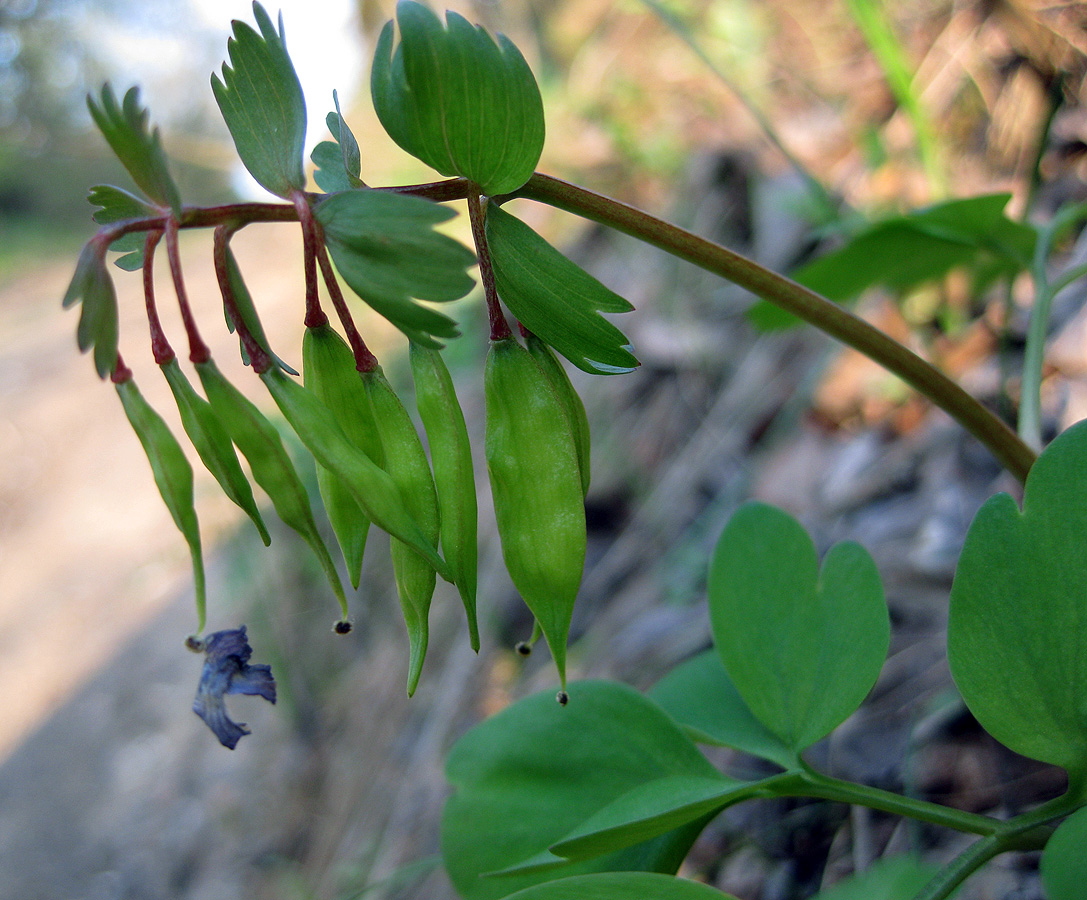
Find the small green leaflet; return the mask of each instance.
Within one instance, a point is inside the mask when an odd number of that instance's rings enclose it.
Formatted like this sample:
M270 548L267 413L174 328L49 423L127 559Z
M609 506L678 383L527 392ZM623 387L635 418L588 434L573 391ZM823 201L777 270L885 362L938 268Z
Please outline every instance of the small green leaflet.
M912 900L918 893L939 871L938 867L921 861L918 857L908 855L879 859L864 871L848 877L830 887L821 890L812 900Z
M328 249L341 275L358 296L412 339L426 347L441 348L441 341L458 335L454 320L431 308L415 302L412 298L443 303L461 298L475 285L465 270L476 261L473 253L455 240L434 230L434 226L455 216L454 211L419 198L366 189L332 195L316 206L315 215L322 227Z
M381 125L401 148L446 176L462 176L476 183L486 195L509 193L523 185L533 173L543 148L544 120L542 100L535 79L519 50L501 34L496 42L486 31L453 12L447 12L444 28L437 16L422 4L401 0L396 11L401 40L394 50L394 23L388 21L379 38L371 76L371 94Z
M1030 265L1036 234L1033 228L1009 219L1003 211L1011 195L995 194L954 200L874 222L852 236L843 246L792 272L792 279L832 300L846 302L878 284L903 294L925 283L941 278L954 268L969 267L980 280L1012 275ZM785 328L800 323L796 317L763 300L750 309L748 316L759 327L768 329Z
M618 374L632 371L640 364L630 351L630 342L622 332L602 316L600 312L619 313L633 310L630 303L610 290L558 251L520 220L493 204L488 204L486 215L486 232L491 251L496 281L501 299L523 325L579 368L592 374Z
M737 900L731 895L725 894L704 884L657 873L629 872L609 872L566 878L523 890L509 896L506 900L636 900L724 900Z
M1081 900L1084 885L1087 880L1087 853L1083 852L1087 844L1087 808L1082 808L1062 822L1047 844L1041 859L1040 869L1047 900Z
M302 191L306 184L303 166L306 114L303 91L285 46L282 17L280 13L278 33L267 13L259 3L253 2L253 13L261 34L243 22L233 21L233 37L227 41L230 65L222 65L222 80L214 73L211 80L213 92L243 164L258 183L273 194L288 199L294 190Z
M948 632L948 655L952 675L969 709L985 729L1016 753L1066 768L1074 779L1087 776L1087 608L1087 549L1082 536L1087 533L1087 422L1078 423L1056 438L1039 456L1026 480L1022 513L1008 493L991 497L981 508L970 526L951 590Z
M76 269L62 302L65 309L81 301L81 311L77 331L77 342L81 353L93 348L93 355L96 371L101 378L108 377L115 367L118 353L118 310L115 290L104 260L104 255L93 239L85 245L78 260Z
M130 88L119 105L111 86L107 82L102 89L100 99L96 102L92 94L87 96L87 103L91 116L116 155L128 171L137 185L154 203L171 209L178 216L181 211L180 195L168 171L158 129L148 130L149 111L139 104L139 88Z
M144 201L132 194L119 188L107 185L99 185L91 188L87 200L98 208L92 217L97 224L106 225L130 219L143 218L156 215L156 210ZM124 255L114 261L117 266L126 271L134 271L142 268L146 232L134 232L122 236L111 244L110 250Z
M337 94L334 90L333 95L335 110L327 115L326 124L333 137L333 141L324 141L318 144L311 153L311 158L317 168L314 172L314 181L327 194L366 186L361 179L361 155L358 143L342 115Z
M829 733L857 709L876 681L889 647L890 627L880 576L869 554L859 545L850 541L833 545L820 566L812 539L796 520L776 507L754 502L741 506L724 529L711 562L708 585L710 615L715 644L728 673L750 711L793 752L801 752Z

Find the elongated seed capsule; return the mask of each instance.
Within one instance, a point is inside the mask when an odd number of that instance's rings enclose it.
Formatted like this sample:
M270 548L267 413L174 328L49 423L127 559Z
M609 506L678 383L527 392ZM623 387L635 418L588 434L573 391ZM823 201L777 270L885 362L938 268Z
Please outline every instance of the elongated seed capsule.
M303 362L304 384L331 412L350 441L379 466L383 461L383 452L373 419L371 404L355 367L354 357L348 344L326 323L318 326L307 328L303 341ZM332 470L317 462L318 485L325 508L344 555L352 585L357 589L360 581L362 560L371 519L353 496L350 486Z
M348 619L347 603L337 570L316 525L305 488L275 428L258 409L223 376L212 360L195 365L208 400L233 441L247 460L254 478L272 501L276 512L284 523L299 533L316 555L340 605L343 619Z
M477 653L480 645L476 606L478 555L476 490L471 450L465 421L449 372L439 352L412 342L409 352L418 409L427 435L440 515L441 548L461 597L468 623L471 646Z
M197 633L203 632L206 622L206 587L199 527L194 505L193 472L184 452L164 421L144 399L134 381L130 379L116 384L116 389L128 418L148 457L157 487L178 528L182 533L189 547L194 576L194 585L198 622Z
M575 390L565 369L555 353L544 341L531 332L526 338L526 347L549 379L570 421L579 462L583 495L587 495L590 482L591 445L588 419L583 402Z
M370 398L384 453L386 470L398 487L412 515L429 541L437 544L440 533L439 509L433 478L423 445L407 411L379 367L360 376ZM408 632L410 653L407 692L410 697L415 691L425 657L429 635L428 615L435 586L435 570L431 564L402 542L394 540L391 545L391 554L398 593ZM451 572L447 566L442 577L452 581Z
M242 469L230 437L208 402L197 393L183 373L176 358L160 366L175 398L184 429L206 468L216 479L228 497L249 516L266 546L270 545L270 537L255 501L251 487Z
M503 555L512 581L541 626L565 689L566 643L574 604L583 572L586 549L586 528L580 469L570 422L550 381L530 354L511 337L491 343L485 370L486 430L486 455Z
M330 411L308 390L274 366L260 376L286 419L303 443L320 463L336 473L350 488L354 497L374 523L413 548L448 580L448 568L435 549L436 540L429 539L414 518L407 504L407 499L390 475L351 443Z

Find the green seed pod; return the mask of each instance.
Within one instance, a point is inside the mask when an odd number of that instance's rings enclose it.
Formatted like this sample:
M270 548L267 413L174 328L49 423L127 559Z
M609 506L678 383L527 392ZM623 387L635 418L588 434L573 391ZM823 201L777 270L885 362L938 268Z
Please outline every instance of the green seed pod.
M438 538L430 539L414 517L405 495L391 476L351 443L330 411L309 391L278 369L272 368L260 375L281 411L301 440L320 463L334 472L348 485L355 499L373 522L417 551L444 577L448 579L448 567L434 548Z
M206 622L206 589L199 527L194 505L193 471L180 445L169 430L165 422L148 404L133 381L129 379L115 386L128 418L148 457L157 487L177 526L184 536L189 547L194 576L194 584L198 621L197 633L203 632Z
M526 349L511 338L492 342L485 369L486 455L504 560L514 584L539 623L553 655L564 689L566 641L583 570L586 550L586 528L580 468L569 418L548 378Z
M370 399L384 452L386 470L399 489L412 515L429 541L437 545L440 533L439 510L435 486L425 451L409 414L379 368L360 375ZM410 697L415 691L425 657L429 634L428 616L436 581L434 566L402 542L394 540L390 548L398 593L409 636L410 658L407 690ZM441 574L448 580L453 580L449 566Z
M410 344L410 360L416 392L417 405L428 439L440 514L441 548L460 594L468 622L471 646L477 653L480 645L476 609L478 548L477 543L477 499L471 450L463 412L457 399L451 377L439 352L414 343Z
M176 358L161 366L177 404L184 429L206 468L216 479L228 497L248 515L257 529L265 546L270 545L270 537L254 499L252 489L242 469L230 438L208 402L199 396L183 373Z
M373 419L371 404L355 368L354 357L346 342L327 324L307 329L303 341L303 362L304 384L333 415L350 441L379 466L383 461L383 452ZM317 469L319 491L327 513L344 555L352 585L357 589L360 582L362 560L371 519L355 499L349 486L329 468L319 463Z
M275 428L260 411L223 376L212 360L195 365L205 393L214 411L233 441L248 461L253 477L273 502L274 508L283 522L300 534L315 553L340 604L343 618L348 618L347 603L337 570L316 525L305 488Z
M565 369L554 352L544 341L531 332L526 339L526 347L549 379L571 423L579 464L583 495L587 495L590 482L590 433L588 419L583 402L575 390Z

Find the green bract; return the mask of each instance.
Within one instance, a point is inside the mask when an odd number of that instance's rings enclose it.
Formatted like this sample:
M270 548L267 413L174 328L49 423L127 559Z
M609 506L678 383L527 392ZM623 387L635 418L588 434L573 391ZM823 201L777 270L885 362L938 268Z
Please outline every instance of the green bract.
M600 312L620 313L633 310L630 303L610 290L558 251L521 221L493 204L488 204L486 216L486 231L491 250L497 287L503 302L524 326L581 369L592 374L614 374L630 372L640 364L630 351L630 343L623 333L603 317Z
M664 778L681 777L728 785L667 715L634 689L615 683L588 681L572 685L571 700L565 708L555 703L552 691L524 699L467 732L447 757L447 777L455 789L442 814L442 852L448 872L461 896L469 900L489 900L552 878L593 871L636 870L674 873L704 823L698 821L596 860L571 863L547 849L607 805L631 791ZM515 867L519 874L483 877L488 873Z
M115 385L130 424L141 442L149 461L157 487L164 502L189 546L193 569L199 633L204 629L206 618L205 579L199 528L194 506L193 472L180 445L163 420L145 400L134 382L130 379Z
M82 249L76 269L62 302L65 309L81 301L81 311L77 331L77 344L82 353L94 347L93 357L96 371L101 378L107 377L115 368L118 352L118 310L115 290L104 261L103 254L92 240Z
M879 575L869 554L858 544L843 541L830 549L820 568L814 545L802 526L782 510L759 502L742 505L724 529L712 559L708 585L710 612L716 646L737 690L752 713L791 750L799 752L825 736L855 711L875 683L889 647L890 624Z
M1017 753L1064 767L1075 777L1087 776L1087 552L1087 483L1084 479L1084 461L1087 457L1087 422L1078 423L1055 439L1040 456L1027 478L1022 513L1008 494L998 494L985 502L970 526L951 591L948 633L948 654L952 675L968 707L985 729Z
M233 21L233 36L228 42L229 65L222 65L222 80L213 73L211 81L213 92L243 164L258 183L273 194L286 198L307 185L303 168L306 115L303 91L285 47L282 18L280 14L278 34L267 12L255 1L252 10L261 34L243 22Z
M1073 814L1060 825L1047 844L1042 857L1040 868L1047 900L1080 900L1087 878L1087 855L1084 851L1087 846L1087 807Z
M533 173L544 144L544 120L542 100L535 79L519 50L501 34L496 42L480 27L474 26L453 11L446 14L446 26L429 9L418 3L401 0L396 9L401 42L394 48L394 23L388 22L379 37L371 77L372 98L382 126L400 147L446 176L465 176L488 195L512 192L523 185Z
M271 350L251 296L245 283L232 251L228 245L225 252L227 273L237 313L246 329L256 342L280 369L292 375L299 373L278 357ZM229 330L233 333L237 329L231 313L224 304L224 313ZM251 364L243 341L239 341L242 360L247 365Z
M180 195L167 169L158 129L148 130L148 110L139 104L139 88L132 87L126 94L120 106L111 87L108 83L103 86L99 102L88 94L87 104L92 117L117 157L128 171L139 188L157 205L170 208L176 215L181 213Z
M439 302L456 300L468 293L475 283L464 271L476 261L473 253L453 239L434 230L434 226L455 216L453 211L421 199L372 190L358 190L331 196L316 207L315 214L323 229L326 243L338 270L350 287L367 303L412 339L427 347L442 347L441 341L458 335L455 323L446 316L410 298Z

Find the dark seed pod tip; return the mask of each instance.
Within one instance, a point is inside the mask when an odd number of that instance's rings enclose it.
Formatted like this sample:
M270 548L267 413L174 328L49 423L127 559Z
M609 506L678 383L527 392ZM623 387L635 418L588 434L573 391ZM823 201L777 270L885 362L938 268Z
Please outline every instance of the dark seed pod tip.
M184 644L187 649L195 653L202 653L205 649L205 643L201 638L194 634L193 634L186 637Z
M530 643L526 641L520 641L515 646L515 651L520 655L526 657L530 655L532 651L532 647Z
M556 698L557 702L562 706L566 706L569 701L569 695L565 690L561 690L557 693Z
M340 620L335 623L333 630L337 634L344 635L349 633L352 629L352 623L347 620Z

